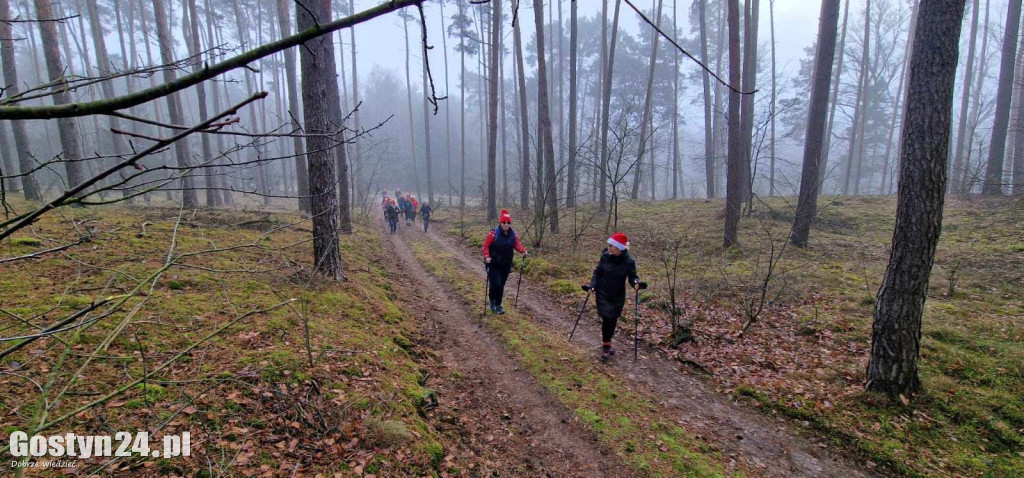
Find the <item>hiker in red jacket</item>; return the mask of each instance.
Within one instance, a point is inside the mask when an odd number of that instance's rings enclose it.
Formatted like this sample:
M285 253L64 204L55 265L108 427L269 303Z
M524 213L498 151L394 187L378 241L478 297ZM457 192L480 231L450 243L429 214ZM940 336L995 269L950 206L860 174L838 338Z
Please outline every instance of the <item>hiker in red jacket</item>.
M506 313L502 307L502 301L505 284L513 265L514 251L527 255L527 250L523 247L517 234L511 227L512 219L507 210L501 210L500 225L489 232L484 241L482 249L485 261L489 287L489 307L492 312L499 314Z

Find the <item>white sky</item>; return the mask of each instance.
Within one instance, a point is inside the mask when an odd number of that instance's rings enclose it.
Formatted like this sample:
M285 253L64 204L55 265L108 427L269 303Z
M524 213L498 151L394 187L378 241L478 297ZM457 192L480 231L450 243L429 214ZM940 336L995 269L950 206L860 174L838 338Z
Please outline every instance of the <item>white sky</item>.
M813 43L817 31L820 2L812 0L776 0L775 5L777 54L779 67L782 71L796 69L805 47ZM400 73L404 68L404 39L401 27L401 21L396 15L389 15L358 26L356 30L357 56L361 78L370 72L374 64ZM424 4L425 11L432 19L428 33L430 42L436 47L431 53L431 65L436 77L443 74L443 59L439 10L438 3L429 1ZM642 21L623 1L620 14L620 28L634 35L640 31ZM520 17L525 17L522 23L524 41L533 35L533 23L532 0L521 0ZM769 41L769 0L762 0L759 40L764 45ZM601 0L579 0L578 10L581 17L601 14ZM688 32L688 12L693 0L678 0L680 32ZM380 0L360 0L355 2L357 12L377 4ZM564 23L568 29L569 0L562 1ZM635 0L634 4L643 9L651 9L650 0ZM665 0L663 15L671 16L672 0ZM446 16L450 17L456 8L455 3L449 3L444 6ZM862 8L863 1L855 0L851 7L851 14ZM609 22L612 15L615 0L609 0ZM511 44L511 27L504 30ZM449 51L449 62L453 59L454 51ZM505 0L504 7L508 9L509 1ZM415 32L417 38L420 31L416 27ZM413 35L411 23L409 35Z

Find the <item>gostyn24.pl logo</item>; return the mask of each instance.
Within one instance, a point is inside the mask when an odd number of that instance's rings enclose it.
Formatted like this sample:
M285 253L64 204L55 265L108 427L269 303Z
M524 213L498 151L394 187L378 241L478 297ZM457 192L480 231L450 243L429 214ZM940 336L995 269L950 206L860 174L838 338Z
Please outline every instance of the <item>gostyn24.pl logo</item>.
M190 432L185 431L178 435L164 435L161 448L151 448L149 432L132 433L126 432L118 432L112 437L108 435L77 435L73 433L46 436L40 435L29 436L26 432L16 431L11 433L9 440L11 455L16 458L39 458L43 457L88 459L92 457L129 457L133 456L173 458L190 456Z

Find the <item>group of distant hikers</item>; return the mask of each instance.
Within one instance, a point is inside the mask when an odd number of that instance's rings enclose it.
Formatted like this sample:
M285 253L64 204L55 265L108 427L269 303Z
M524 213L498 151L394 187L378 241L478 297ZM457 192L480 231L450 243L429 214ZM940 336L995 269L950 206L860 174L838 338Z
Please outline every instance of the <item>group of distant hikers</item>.
M626 302L626 284L638 291L648 286L638 278L635 260L629 254L629 240L623 232L616 232L609 237L588 283L581 286L589 301L591 292L595 296L598 315L602 322L602 360L607 360L616 353L611 341ZM482 250L487 274L487 289L488 309L494 314L506 314L502 304L506 282L512 270L516 251L523 255L523 267L528 252L521 242L518 234L512 227L512 218L509 212L503 209L500 214L498 226L489 231L483 242ZM428 232L432 207L425 202L421 207L415 196L395 190L393 199L386 190L382 192L382 210L391 235L396 234L400 216L404 215L407 227L413 224L418 212L422 220L424 232ZM580 311L581 317L586 301Z
M419 202L415 196L411 194L402 194L401 190L395 189L395 198L390 197L387 191L382 191L382 201L381 205L384 218L388 225L389 231L392 235L396 234L399 221L401 216L405 217L406 226L413 226L418 212L422 220L424 232L429 232L429 223L432 211L431 207L428 203L424 203L421 207Z

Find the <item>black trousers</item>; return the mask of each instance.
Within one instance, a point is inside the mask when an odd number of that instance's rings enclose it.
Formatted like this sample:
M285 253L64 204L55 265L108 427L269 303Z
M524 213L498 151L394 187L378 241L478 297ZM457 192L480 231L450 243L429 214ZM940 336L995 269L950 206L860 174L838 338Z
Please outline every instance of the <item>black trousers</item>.
M396 217L394 220L390 219L388 219L389 228L390 232L392 235L396 234L397 225L398 221Z
M602 321L602 342L607 343L611 342L617 326L618 317L601 317Z
M491 301L497 305L501 305L503 296L504 289L507 279L510 274L512 267L511 263L504 264L496 263L491 263L487 269L487 275L489 283L489 297Z
M426 216L422 217L422 218L424 230L425 233L428 232L430 218Z

